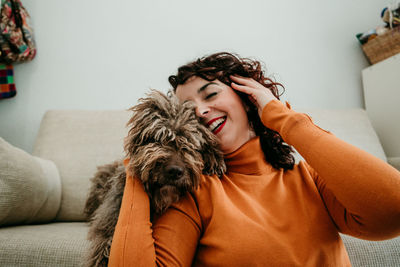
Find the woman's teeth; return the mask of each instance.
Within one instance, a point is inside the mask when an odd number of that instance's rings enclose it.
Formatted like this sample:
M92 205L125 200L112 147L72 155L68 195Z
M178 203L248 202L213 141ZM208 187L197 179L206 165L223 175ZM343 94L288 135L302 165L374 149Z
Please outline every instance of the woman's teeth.
M209 129L213 132L226 120L226 117L224 117L219 119L218 119L209 125Z

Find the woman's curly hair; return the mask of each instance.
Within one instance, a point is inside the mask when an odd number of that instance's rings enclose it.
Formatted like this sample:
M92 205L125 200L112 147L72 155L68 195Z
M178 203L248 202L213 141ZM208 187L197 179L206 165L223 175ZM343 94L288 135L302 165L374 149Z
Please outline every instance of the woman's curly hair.
M175 92L178 85L183 84L191 77L196 76L208 81L212 81L217 79L223 83L229 86L231 85L230 75L238 75L252 78L267 88L279 99L279 95L278 85L284 89L283 85L275 82L271 79L265 76L260 62L246 58L240 58L239 56L225 52L221 52L200 58L195 61L179 67L177 75L171 75L168 79ZM234 90L240 97L247 108L246 110L250 126L260 138L261 146L265 156L266 161L270 163L274 168L287 170L293 168L295 160L293 154L293 148L285 143L279 133L270 129L263 125L259 116L257 107L251 102L246 94L238 91Z

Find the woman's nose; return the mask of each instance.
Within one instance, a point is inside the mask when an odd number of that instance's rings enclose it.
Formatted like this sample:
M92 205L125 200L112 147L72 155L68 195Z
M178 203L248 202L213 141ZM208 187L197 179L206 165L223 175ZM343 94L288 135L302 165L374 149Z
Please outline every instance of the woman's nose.
M196 115L201 118L202 118L206 117L209 112L210 112L210 108L208 106L204 105L198 105L196 108Z

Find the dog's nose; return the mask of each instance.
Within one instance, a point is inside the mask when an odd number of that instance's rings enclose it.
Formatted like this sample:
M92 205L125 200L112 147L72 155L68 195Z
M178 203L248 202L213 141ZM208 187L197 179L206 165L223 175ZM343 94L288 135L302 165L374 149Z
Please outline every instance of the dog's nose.
M166 169L167 174L169 177L177 179L182 177L183 175L183 168L180 167L176 165L169 165Z

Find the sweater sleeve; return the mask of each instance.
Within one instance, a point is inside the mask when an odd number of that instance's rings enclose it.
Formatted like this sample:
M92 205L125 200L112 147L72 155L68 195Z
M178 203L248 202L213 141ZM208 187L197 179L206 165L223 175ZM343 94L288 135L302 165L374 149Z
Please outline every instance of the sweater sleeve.
M265 126L280 133L285 142L293 146L312 167L314 174L314 179L330 215L340 230L345 233L365 239L374 240L381 240L395 237L400 234L400 172L385 162L358 148L339 139L329 132L317 127L308 115L292 111L289 105L286 106L277 100L273 100L264 107L262 114L262 120Z
M115 230L111 247L109 262L108 266L126 267L131 266L190 266L195 252L200 234L201 221L194 200L191 195L187 195L178 203L170 208L152 224L150 221L150 208L149 199L139 179L132 177L131 173L127 170L126 182L118 220ZM126 167L129 162L129 158L124 161Z

